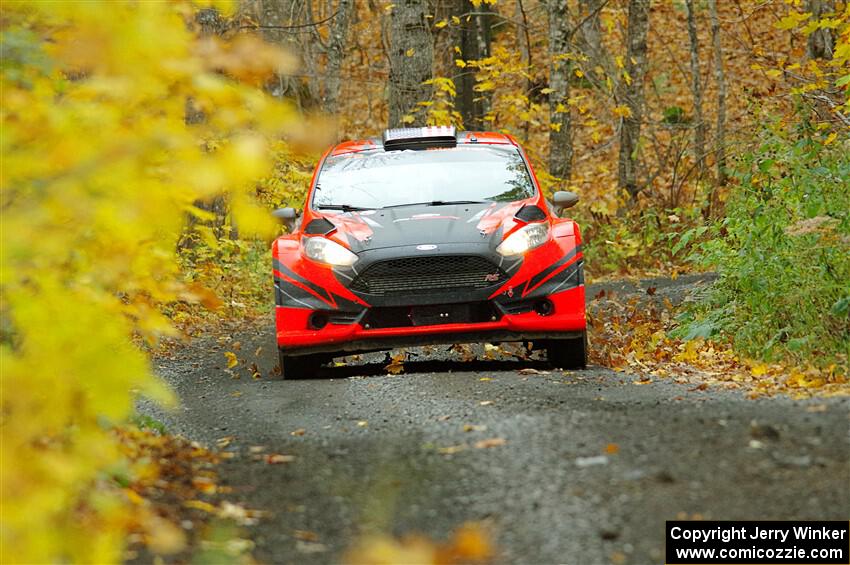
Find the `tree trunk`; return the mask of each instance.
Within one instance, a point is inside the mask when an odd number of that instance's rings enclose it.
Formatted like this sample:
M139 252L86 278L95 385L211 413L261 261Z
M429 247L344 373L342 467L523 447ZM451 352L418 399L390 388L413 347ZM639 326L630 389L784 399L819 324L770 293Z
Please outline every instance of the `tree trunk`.
M397 0L391 12L391 38L389 88L389 127L401 127L407 125L420 126L425 125L426 117L424 112L414 112L418 102L430 100L431 87L424 82L432 78L432 44L426 16L427 0Z
M487 4L483 4L479 10L481 13L476 16L476 27L478 46L479 59L489 58L491 54L492 30L492 7ZM491 111L492 103L492 91L486 91L477 95L475 102L476 115L478 123L477 129L485 129L484 116Z
M279 74L265 86L267 90L272 96L280 98L290 98L301 108L319 106L323 101L320 84L324 84L324 76L320 81L316 68L316 51L323 52L327 47L317 40L318 36L316 28L309 25L313 20L311 0L244 0L240 5L240 12L256 21L263 38L267 41L281 46L289 52L298 55L300 63L300 76Z
M568 0L548 0L549 35L550 77L549 109L550 119L549 142L549 171L553 176L569 181L573 154L571 113L568 101L570 94L569 74L571 67L568 60L562 57L570 51L570 24Z
M467 61L479 60L488 57L490 53L490 17L488 8L485 4L477 8L468 0L455 0L454 15L460 18L461 23L458 27L458 39L461 58ZM475 92L475 87L477 83L475 75L475 67L467 66L461 72L459 80L455 81L458 94L457 99L457 110L461 115L465 129L478 130L483 129L483 117L489 109L490 98L487 94ZM475 12L474 16L468 15Z
M457 86L457 99L458 103L457 110L461 115L465 129L470 130L480 129L475 109L474 99L475 74L474 68L468 66L463 68ZM478 50L479 44L477 40L476 19L464 15L467 11L471 11L472 6L468 0L457 0L457 14L461 22L459 26L459 36L460 58L466 61L481 59Z
M725 184L726 180L725 126L726 114L726 83L724 74L722 44L721 43L719 18L717 11L716 0L708 0L708 5L711 22L711 31L714 55L714 72L717 85L717 108L715 142L715 156L717 185L721 186ZM709 208L713 204L710 199Z
M618 81L617 72L612 62L609 54L603 43L600 22L600 13L607 0L579 0L579 11L578 18L581 23L578 29L578 41L584 54L589 57L593 67L592 80L599 89L604 84L606 76L611 77L613 81ZM603 73L597 73L596 67L603 69Z
M834 38L832 29L818 29L810 34L807 41L807 57L810 59L832 59L834 47ZM810 21L816 21L828 14L835 12L835 7L834 0L807 0L807 11L812 13Z
M688 34L690 41L690 63L692 79L691 85L694 107L694 153L699 177L703 178L705 174L705 126L703 116L703 94L699 58L699 47L694 0L686 0Z
M516 0L515 18L516 22L516 35L525 69L527 76L525 82L525 96L529 98L526 107L530 115L532 102L531 98L533 87L531 76L533 65L533 55L530 34L528 15L522 0ZM525 120L523 124L523 142L527 142L529 138L530 120Z
M197 208L214 214L215 218L208 221L201 221L194 215L188 213L183 237L178 241L178 250L194 247L196 240L193 236L197 224L210 226L217 240L226 235L224 228L226 224L228 212L228 199L223 194L206 200L197 200L192 204ZM222 34L226 27L220 13L214 8L205 8L198 11L195 16L198 32L201 37L208 37ZM206 123L206 114L201 110L197 108L192 100L188 99L185 105L184 121L189 126ZM235 236L235 227L231 227L231 235Z
M620 133L620 144L618 166L618 174L619 186L628 192L632 205L636 202L638 194L641 190L637 181L637 168L640 134L644 102L644 82L647 64L647 38L649 23L649 8L650 0L629 0L627 40L626 71L629 77L625 82L623 89L623 98L631 114L624 118Z
M353 0L339 0L337 11L328 43L325 91L323 98L323 110L330 114L336 114L338 110L338 104L341 80L340 70L347 46L348 30L353 8Z

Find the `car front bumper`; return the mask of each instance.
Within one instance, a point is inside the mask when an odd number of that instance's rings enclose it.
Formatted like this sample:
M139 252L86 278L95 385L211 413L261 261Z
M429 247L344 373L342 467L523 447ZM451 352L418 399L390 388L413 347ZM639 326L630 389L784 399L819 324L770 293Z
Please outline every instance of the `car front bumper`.
M493 304L495 316L485 321L392 327L371 327L365 314L340 323L333 316L319 329L312 318L318 311L307 308L276 307L277 343L289 356L316 353L351 353L430 344L513 341L528 341L579 337L586 329L584 284L537 300L548 300L551 304L551 312L543 315L532 309L515 313Z

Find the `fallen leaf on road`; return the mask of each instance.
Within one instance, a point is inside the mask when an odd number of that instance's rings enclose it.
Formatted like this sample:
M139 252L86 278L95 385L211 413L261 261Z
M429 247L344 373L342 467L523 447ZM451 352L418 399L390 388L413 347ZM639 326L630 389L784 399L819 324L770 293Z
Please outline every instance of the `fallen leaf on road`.
M479 381L485 382L492 381L493 379L489 377L482 377L484 378L480 378Z
M528 375L547 375L551 373L550 371L542 371L532 368L525 368L518 370L519 374Z
M609 443L606 447L606 453L609 454L614 454L618 453L619 449L619 448L618 444L614 443Z
M312 531L304 530L293 530L293 537L296 539L309 542L318 542L319 538L318 534Z
M503 438L491 438L489 439L481 440L475 443L474 446L477 449L482 449L495 447L504 445L508 442Z
M219 438L216 440L216 444L219 448L223 448L228 446L235 438L235 436L231 435L229 436L224 436L226 437Z
M201 476L197 476L192 478L191 482L193 487L197 489L197 490L206 494L215 493L217 489L216 485L213 479L207 477Z
M390 374L396 375L402 373L404 370L404 366L403 364L406 356L406 352L401 352L391 357L391 362L383 368Z
M645 375L638 380L632 382L634 383L632 384L639 385L651 384L652 382L651 378Z
M457 529L451 539L449 545L437 548L437 558L434 563L459 563L482 562L491 558L494 553L490 536L483 525L473 522L467 522Z
M295 548L297 552L305 554L309 554L326 552L329 549L323 544L319 543L307 542L300 540L296 540L296 544Z
M227 369L231 369L238 365L239 362L237 358L236 354L230 351L225 351L224 355L227 361Z
M239 391L234 391L230 393L230 395L231 397L238 398L242 396L243 392Z
M265 514L264 512L259 512L247 509L240 505L231 503L227 501L223 501L218 512L218 516L221 518L234 520L236 522L241 525L253 525L257 523L257 518Z
M291 436L301 436L305 435L306 431L304 428L300 428L295 430L290 433Z
M815 405L807 407L806 410L808 412L815 413L820 412L824 412L827 410L827 406L824 404L817 404L819 405Z
M367 427L368 425L368 421L364 420L362 420L357 422L357 426L360 427Z
M249 453L254 454L260 453L264 451L266 449L265 446L250 446L249 449Z
M486 401L480 401L479 404L481 406L488 406L493 404L493 401L489 400L484 400Z
M252 377L256 380L261 378L261 374L258 367L255 363L251 363L250 367L250 371L252 375Z
M184 503L185 507L197 509L205 512L213 514L217 513L217 507L207 502L202 501L198 500L189 500Z
M147 546L155 553L159 555L175 554L183 550L186 545L186 537L184 532L177 526L168 521L157 516L152 516L144 520Z
M657 288L655 287L649 287L646 289L646 293L651 296L654 295L655 295Z
M438 453L449 455L465 450L468 446L464 444L458 445L439 448L437 449Z
M291 455L275 454L268 454L265 458L265 462L269 464L277 464L288 463L294 461L295 457Z
M477 425L467 424L462 428L466 432L471 432L484 431L488 428L487 427L483 425Z
M439 543L421 535L408 535L400 539L384 535L368 537L360 541L342 558L344 563L363 563L386 564L404 563L433 564L486 563L495 553L490 536L485 528L479 523L470 522L464 524L455 531L448 542Z
M606 465L609 461L607 456L603 455L598 456L582 457L575 458L576 465L581 468L600 465Z

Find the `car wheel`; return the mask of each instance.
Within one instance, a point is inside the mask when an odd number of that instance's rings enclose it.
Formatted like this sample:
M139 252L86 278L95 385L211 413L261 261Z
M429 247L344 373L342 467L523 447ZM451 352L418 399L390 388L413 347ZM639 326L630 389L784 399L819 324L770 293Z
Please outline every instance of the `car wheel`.
M321 365L327 361L327 357L323 355L315 354L296 356L286 355L282 349L279 349L280 370L282 378L286 380L308 379L316 377Z
M557 368L566 369L584 369L587 364L587 337L586 332L579 337L567 339L551 340L547 343L547 358L550 364Z

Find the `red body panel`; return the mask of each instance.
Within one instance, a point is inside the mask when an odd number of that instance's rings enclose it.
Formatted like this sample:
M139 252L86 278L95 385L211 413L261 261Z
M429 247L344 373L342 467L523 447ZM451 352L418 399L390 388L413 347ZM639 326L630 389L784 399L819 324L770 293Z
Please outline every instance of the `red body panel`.
M349 341L363 339L415 335L422 335L471 331L509 330L517 332L582 331L586 330L584 286L581 286L549 296L555 306L554 315L542 317L533 311L515 315L506 315L498 321L472 324L445 324L430 326L374 329L368 330L359 324L349 324L341 325L331 324L320 330L308 330L308 318L312 311L298 308L276 308L277 340L280 347L295 348L319 344Z

